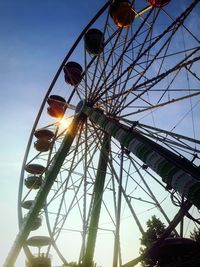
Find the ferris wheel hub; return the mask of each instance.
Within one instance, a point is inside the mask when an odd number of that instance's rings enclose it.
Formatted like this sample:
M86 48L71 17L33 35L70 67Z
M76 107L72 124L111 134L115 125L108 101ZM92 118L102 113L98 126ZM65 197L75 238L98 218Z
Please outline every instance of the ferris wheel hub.
M80 116L80 115L82 112L86 104L86 100L84 99L82 99L77 105L75 110L75 114L77 117Z

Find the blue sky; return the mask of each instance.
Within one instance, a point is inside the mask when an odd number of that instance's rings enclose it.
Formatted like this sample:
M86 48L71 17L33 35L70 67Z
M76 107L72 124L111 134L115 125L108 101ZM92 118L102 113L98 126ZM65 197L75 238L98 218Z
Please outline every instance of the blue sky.
M0 145L1 149L0 160L0 167L1 171L0 180L0 208L1 212L0 235L0 246L1 250L0 259L0 265L2 265L16 235L18 230L17 219L17 202L18 186L21 166L26 146L31 129L39 107L51 80L66 53L70 48L74 41L82 30L97 11L106 1L100 0L96 1L92 0L83 1L61 0L43 0L29 1L21 0L17 1L11 0L0 0L0 87L1 93L0 97L1 131ZM23 254L16 265L16 267L23 266L24 262ZM185 0L184 3L189 3L191 0Z

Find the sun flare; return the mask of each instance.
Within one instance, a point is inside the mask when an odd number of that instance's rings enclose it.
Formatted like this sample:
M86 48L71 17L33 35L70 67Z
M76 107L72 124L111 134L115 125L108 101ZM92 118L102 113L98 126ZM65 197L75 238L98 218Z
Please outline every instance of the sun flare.
M64 117L60 119L59 124L61 127L67 129L68 128L72 121L72 117L70 117L66 118L68 117Z

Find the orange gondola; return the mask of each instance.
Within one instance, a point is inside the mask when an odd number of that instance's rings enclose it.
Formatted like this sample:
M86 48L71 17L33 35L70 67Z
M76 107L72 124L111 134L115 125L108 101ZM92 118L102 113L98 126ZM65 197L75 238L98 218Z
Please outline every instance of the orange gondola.
M47 102L49 105L49 107L47 109L48 114L53 117L58 118L62 118L63 116L64 115L66 102L64 98L60 96L56 95L52 95L48 98Z
M115 24L120 28L125 27L123 28L128 28L132 23L135 17L135 13L132 4L127 0L117 0L111 5L110 10L110 15L112 18Z

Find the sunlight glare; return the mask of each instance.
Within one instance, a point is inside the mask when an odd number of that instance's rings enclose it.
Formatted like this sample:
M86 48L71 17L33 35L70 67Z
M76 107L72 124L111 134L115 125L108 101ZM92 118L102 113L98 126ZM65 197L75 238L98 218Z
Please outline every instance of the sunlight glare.
M67 129L71 123L73 118L71 117L64 117L60 119L59 124L62 128Z

